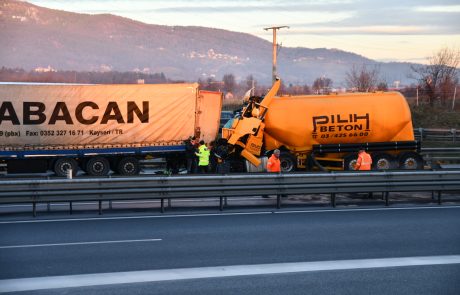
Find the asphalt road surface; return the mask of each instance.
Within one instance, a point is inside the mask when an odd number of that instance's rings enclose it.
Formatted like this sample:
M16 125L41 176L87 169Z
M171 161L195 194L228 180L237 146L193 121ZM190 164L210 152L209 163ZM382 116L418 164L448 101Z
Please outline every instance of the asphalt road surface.
M47 220L31 220L13 221L0 218L0 292L22 292L21 294L328 294L460 294L460 206L442 207L331 209L316 209L300 212L286 211L184 215L104 217L70 219L66 217Z

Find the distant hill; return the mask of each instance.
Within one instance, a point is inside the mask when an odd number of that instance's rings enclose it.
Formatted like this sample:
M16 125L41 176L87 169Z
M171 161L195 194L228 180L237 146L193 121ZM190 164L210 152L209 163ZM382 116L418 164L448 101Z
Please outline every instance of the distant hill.
M11 0L0 0L0 66L13 68L18 67L28 70L48 66L58 70L99 71L141 71L153 73L163 72L168 78L192 81L214 75L219 80L224 74L232 73L238 78L243 79L251 74L262 83L271 81L271 43L249 34L202 27L164 26L147 24L121 17L108 14L91 15L74 13L44 8L26 2ZM410 71L410 63L379 63L356 54L334 49L282 48L278 57L278 73L286 83L312 83L315 78L325 75L334 81L334 85L339 86L345 80L345 73L354 65L378 65L382 76L389 84L398 79L403 83L410 83L406 76Z

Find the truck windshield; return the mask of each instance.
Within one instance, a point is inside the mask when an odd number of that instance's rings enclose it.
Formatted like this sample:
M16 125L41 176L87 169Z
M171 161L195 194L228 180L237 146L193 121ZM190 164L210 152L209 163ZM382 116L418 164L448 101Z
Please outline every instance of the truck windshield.
M233 124L234 118L232 118L228 120L223 127L224 128L231 128L232 124Z

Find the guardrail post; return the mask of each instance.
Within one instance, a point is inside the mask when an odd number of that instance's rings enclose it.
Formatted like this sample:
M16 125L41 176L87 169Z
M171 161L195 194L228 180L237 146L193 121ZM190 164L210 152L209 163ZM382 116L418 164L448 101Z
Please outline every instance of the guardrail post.
M36 202L33 202L33 217L36 217Z
M102 215L102 202L100 199L98 202L99 211L99 215Z
M220 199L219 210L222 211L223 211L223 198L221 195Z
M112 200L109 200L109 209L112 210L113 209L112 204Z
M333 193L331 195L331 204L334 209L336 206L336 195L337 194Z
M51 210L50 202L47 202L47 212L50 212Z
M442 204L442 200L441 193L443 192L439 191L438 192L438 205L441 205Z
M69 214L72 215L73 213L73 202L71 202L73 201L69 202Z
M161 202L160 200L161 206L161 213L164 213L165 209L164 211L164 198L161 198Z
M170 198L168 198L168 208L170 209L172 207L172 203Z
M279 193L277 196L277 209L280 209L281 207L281 196Z
M389 206L389 192L385 192L385 206Z

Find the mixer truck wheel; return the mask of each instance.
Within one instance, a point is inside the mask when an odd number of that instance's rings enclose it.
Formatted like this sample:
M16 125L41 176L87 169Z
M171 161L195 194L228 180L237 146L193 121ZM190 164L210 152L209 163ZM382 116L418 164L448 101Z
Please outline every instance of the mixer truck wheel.
M102 157L93 157L88 160L86 166L86 171L88 175L95 176L104 176L108 174L110 170L110 164L108 160L106 158Z
M353 154L348 154L344 159L344 170L348 171L352 171L355 170L355 166L357 161L358 155L355 153L351 153Z
M419 170L423 169L423 158L418 154L414 152L406 152L399 155L399 165L400 169L411 170Z
M138 175L140 170L139 160L133 157L125 157L120 160L117 165L117 172L121 175L127 175L125 176L132 175Z
M54 163L54 167L53 169L56 175L59 176L67 176L67 171L72 168L72 175L75 176L78 169L78 164L75 159L71 158L60 158Z
M387 170L395 168L395 160L391 155L384 153L379 153L372 156L372 163L373 169L378 170Z
M284 172L292 172L296 170L296 159L293 155L288 152L281 152L280 155L280 161L281 171Z

